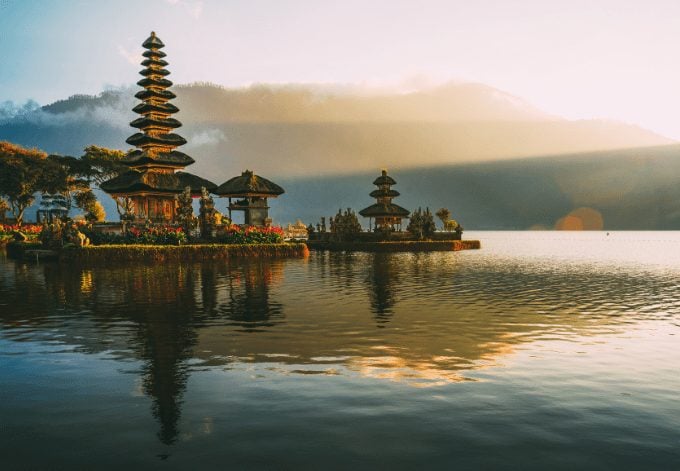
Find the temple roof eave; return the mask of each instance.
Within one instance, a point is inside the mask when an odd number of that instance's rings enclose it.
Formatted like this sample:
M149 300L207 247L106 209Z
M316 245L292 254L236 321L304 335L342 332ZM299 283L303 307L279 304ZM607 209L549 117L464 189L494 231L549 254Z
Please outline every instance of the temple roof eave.
M245 197L247 196L276 197L286 192L284 189L278 185L263 177L256 175L249 171L245 171L240 175L229 180L218 186L214 193L220 196L231 197Z
M133 150L124 157L121 162L129 166L139 166L147 164L153 164L166 165L179 168L193 164L195 162L193 158L182 152L175 150L169 152L155 153L151 153L140 150Z
M369 195L369 196L374 198L385 197L394 198L400 196L400 194L398 191L390 189L389 190L385 189L376 189L378 190L373 190Z
M393 203L387 204L376 203L359 211L359 214L364 217L398 217L405 218L409 217L410 213L409 211L402 207Z
M203 187L212 192L216 189L217 185L201 177L185 172L166 173L142 172L135 170L131 170L101 184L100 188L104 191L110 194L131 194L137 192L155 192L177 194L181 193L187 186L191 188L192 193L199 193Z
M181 136L177 134L171 133L160 135L156 137L141 133L136 133L126 139L126 143L139 147L150 145L154 145L172 147L180 146L186 144L187 141Z

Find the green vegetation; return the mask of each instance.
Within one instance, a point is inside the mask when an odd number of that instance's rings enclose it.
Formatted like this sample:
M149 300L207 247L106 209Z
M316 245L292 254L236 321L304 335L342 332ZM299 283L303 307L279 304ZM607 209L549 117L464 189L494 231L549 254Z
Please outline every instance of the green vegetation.
M335 217L330 218L330 224L331 236L333 240L341 241L352 240L363 231L361 225L355 212L350 207L344 212L339 209Z
M55 210L60 214L67 214L75 206L83 211L88 221L104 221L105 215L103 207L97 200L91 187L124 171L124 167L120 162L125 153L94 146L87 147L83 155L79 158L69 156L49 155L39 149L29 149L4 141L0 141L0 212L5 213L8 209L20 227L23 222L25 210L33 204L37 194L43 195L42 209L49 213ZM116 200L120 210L130 203Z
M0 243L6 243L14 239L18 233L20 238L24 238L29 241L37 240L43 228L41 225L28 224L23 226L4 224L0 224Z
M250 226L243 228L233 224L217 231L216 241L225 244L278 244L283 242L283 230L279 227L258 227Z
M446 208L440 208L435 214L442 222L444 231L449 232L455 232L462 236L463 229L461 225L455 220L450 218L451 212Z
M187 236L182 227L167 226L131 227L123 233L119 233L107 232L93 228L91 225L80 228L80 231L88 237L93 245L181 245L188 241Z
M201 234L201 237L206 240L210 239L213 235L213 233L216 229L215 221L217 213L217 211L214 206L214 201L205 187L201 187L201 196L199 201L200 205L199 214Z
M414 237L419 240L422 240L426 238L430 238L436 231L436 227L433 216L428 207L424 212L419 208L411 214L409 223L406 230Z

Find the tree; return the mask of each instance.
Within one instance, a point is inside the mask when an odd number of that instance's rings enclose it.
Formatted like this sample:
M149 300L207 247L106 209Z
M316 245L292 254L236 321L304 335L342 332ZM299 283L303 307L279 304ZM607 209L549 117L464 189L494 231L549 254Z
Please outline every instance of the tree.
M46 189L45 166L46 153L37 149L30 149L4 141L0 141L0 195L6 200L13 215L19 226L23 223L24 212L35 201L35 194L39 191Z
M193 215L193 207L192 205L193 201L191 193L191 189L188 185L183 192L175 197L178 203L176 211L176 220L183 226L186 236L189 237L193 228L195 227L195 219Z
M436 231L436 227L433 216L428 207L426 210L423 214L422 218L423 236L428 238L432 236Z
M340 209L334 218L331 218L331 228L332 238L339 241L354 240L358 234L363 230L355 212L351 208L347 208L343 213Z
M104 220L106 216L105 210L94 194L92 190L88 188L88 190L77 193L74 198L77 207L81 209L85 214L85 219L91 222L99 222Z
M446 221L444 228L447 232L457 231L457 230L460 226L458 222L454 219L450 219Z
M84 153L80 160L87 164L90 168L89 181L98 186L105 182L130 170L122 161L126 154L122 151L91 145L84 149ZM121 220L133 210L133 203L130 198L122 197L112 197L116 203L117 210Z
M212 235L212 233L215 228L215 216L217 212L214 206L214 201L205 187L201 187L201 195L199 203L200 205L199 211L200 217L200 225L201 237L204 239L209 239Z
M84 152L80 160L88 165L91 169L90 180L98 186L102 183L108 180L128 171L130 168L121 162L125 156L125 152L118 150L110 149L93 145L84 148Z
M419 208L411 214L407 230L411 234L418 239L423 239L423 219L422 210L423 209Z
M4 221L6 217L6 212L10 209L8 204L6 200L1 198L0 199L0 221Z
M66 208L67 212L71 210L74 204L82 209L82 207L77 204L76 197L83 192L87 192L91 193L89 180L93 172L92 168L88 162L70 156L50 155L47 158L43 175L45 182L44 186L48 194L64 196L61 204ZM93 193L90 197L96 198Z
M106 217L106 213L102 205L99 201L95 201L89 208L85 216L86 220L90 222L103 222Z
M440 208L435 214L442 222L444 229L446 229L447 223L451 216L451 211L446 208Z

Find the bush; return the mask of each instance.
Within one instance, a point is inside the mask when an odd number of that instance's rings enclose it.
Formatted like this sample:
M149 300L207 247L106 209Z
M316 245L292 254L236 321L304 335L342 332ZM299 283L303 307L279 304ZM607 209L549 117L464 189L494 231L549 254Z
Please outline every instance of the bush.
M106 232L90 229L80 229L90 240L93 245L127 245L131 244L140 245L178 245L186 243L187 239L186 235L181 227L166 226L156 226L145 228L130 227L126 234L119 234Z
M16 225L4 224L0 224L0 241L12 240L15 232L19 232L27 236L28 240L36 240L42 231L44 227L42 225L32 224L25 224L21 226Z
M216 241L225 244L270 244L281 243L283 240L283 230L279 227L261 227L249 226L243 227L233 224L220 230L217 235Z

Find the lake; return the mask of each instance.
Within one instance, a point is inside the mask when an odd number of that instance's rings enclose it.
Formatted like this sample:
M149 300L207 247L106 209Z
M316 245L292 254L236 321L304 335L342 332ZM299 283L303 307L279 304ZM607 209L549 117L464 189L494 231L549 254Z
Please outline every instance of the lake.
M451 253L387 254L313 252L307 259L228 261L194 264L120 265L92 268L43 263L39 265L14 262L0 254L0 468L5 469L399 469L680 469L680 232L477 232L464 235L482 240L482 250Z

